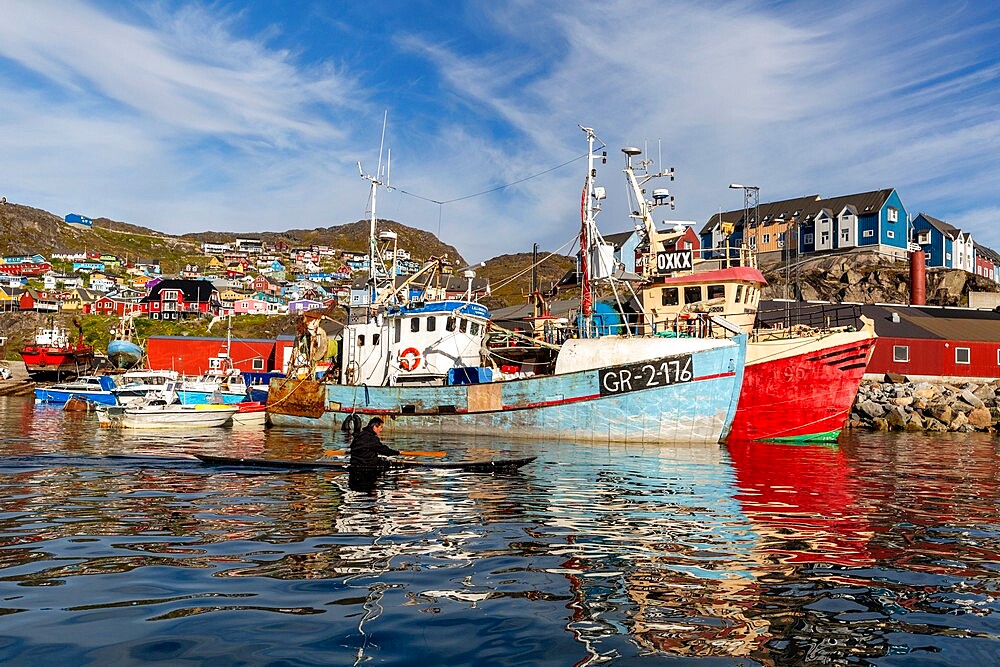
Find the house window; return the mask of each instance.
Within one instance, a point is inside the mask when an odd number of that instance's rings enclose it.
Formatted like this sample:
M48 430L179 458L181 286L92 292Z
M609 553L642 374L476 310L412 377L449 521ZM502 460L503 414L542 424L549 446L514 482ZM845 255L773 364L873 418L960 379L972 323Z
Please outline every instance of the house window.
M661 293L661 302L663 306L676 306L679 302L679 292L677 287L671 287L669 288L664 288Z
M952 258L952 254L950 253L946 253L945 258L950 261Z
M970 348L957 347L955 350L955 364L970 364Z
M870 238L874 236L874 230L864 230L863 233L863 237L866 238Z
M918 232L917 243L921 245L925 245L930 243L930 230L923 230Z
M893 361L899 363L904 363L909 361L909 347L901 345L893 345Z
M770 241L770 234L764 234L762 238L762 243L767 245Z
M252 370L258 371L264 369L264 360L262 359L256 358L252 360Z
M824 245L829 243L830 235L828 231L825 231L821 232L821 239L820 244Z
M803 242L806 244L812 244L814 240L814 235L811 233L806 233L803 238Z
M887 209L887 218L889 222L898 222L898 210L892 206Z
M894 238L894 232L893 230L889 230L885 233L887 233L887 238Z
M684 289L684 298L685 304L689 304L698 302L702 300L702 291L701 286L686 286Z

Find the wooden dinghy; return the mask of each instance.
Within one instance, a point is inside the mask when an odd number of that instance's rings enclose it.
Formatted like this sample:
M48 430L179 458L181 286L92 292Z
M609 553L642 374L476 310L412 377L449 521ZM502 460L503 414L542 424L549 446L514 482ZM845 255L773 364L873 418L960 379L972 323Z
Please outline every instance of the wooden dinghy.
M388 468L424 468L461 470L473 472L495 472L515 470L534 461L538 457L524 457L526 458L450 462L440 461L429 462L392 459L384 459ZM195 454L195 456L205 464L226 466L295 469L324 469L347 470L351 467L347 461L316 461L245 458Z

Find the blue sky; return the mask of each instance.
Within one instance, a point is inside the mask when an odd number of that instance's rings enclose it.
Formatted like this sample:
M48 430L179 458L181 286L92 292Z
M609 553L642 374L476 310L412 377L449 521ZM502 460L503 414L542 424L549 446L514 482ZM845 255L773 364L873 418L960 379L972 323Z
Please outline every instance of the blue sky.
M331 2L287 0L264 2L124 2L116 0L8 0L0 28L0 195L62 216L70 212L125 221L172 233L209 230L246 232L334 226L366 218L367 190L355 163L374 172L384 111L388 112L387 146L392 150L391 192L380 193L378 214L437 233L472 262L505 253L564 247L577 233L584 165L585 136L577 124L592 126L608 147L609 159L597 176L610 195L597 222L606 234L629 229L620 147L636 144L678 171L671 185L678 208L657 217L702 223L715 211L741 208L742 198L728 183L757 184L763 202L815 193L835 196L895 186L911 216L923 211L972 233L979 242L1000 250L1000 11L993 2L642 2L619 0L556 2ZM523 179L569 161L569 165L492 193L437 205Z

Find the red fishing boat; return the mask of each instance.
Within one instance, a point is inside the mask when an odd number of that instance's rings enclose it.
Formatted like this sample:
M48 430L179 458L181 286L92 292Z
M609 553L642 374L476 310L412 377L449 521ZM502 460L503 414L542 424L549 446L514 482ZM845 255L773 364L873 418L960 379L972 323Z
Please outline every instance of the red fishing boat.
M684 246L685 226L660 231L653 225L652 209L673 202L666 190L653 190L653 201L646 201L643 188L649 179L673 172L637 178L631 160L641 151L626 147L626 174L636 208L632 215L645 233L645 258L641 291L641 328L656 335L705 335L711 316L720 316L738 325L750 336L741 394L729 439L738 440L835 441L847 420L876 340L873 322L861 316L860 307L851 305L832 306L825 312L812 312L812 320L804 323L792 311L766 318L771 324L764 328L759 310L761 291L768 284L757 266L755 250L744 245L737 248L724 247L701 250ZM800 310L793 303L786 310Z
M20 353L29 374L35 379L61 379L79 375L90 371L94 366L95 360L94 349L92 345L84 343L81 329L75 341L71 339L66 329L50 323L49 328L43 328L37 332L33 342L25 344Z

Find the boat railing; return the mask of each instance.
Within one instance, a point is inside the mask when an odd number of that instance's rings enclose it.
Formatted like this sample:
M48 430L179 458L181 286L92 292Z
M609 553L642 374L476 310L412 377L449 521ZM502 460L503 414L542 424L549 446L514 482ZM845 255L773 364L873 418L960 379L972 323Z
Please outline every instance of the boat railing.
M787 331L797 329L808 329L816 331L826 331L836 329L860 329L864 325L861 321L861 306L857 304L841 304L796 302L777 302L774 307L758 311L754 327L754 331L760 336L765 336L770 332Z

